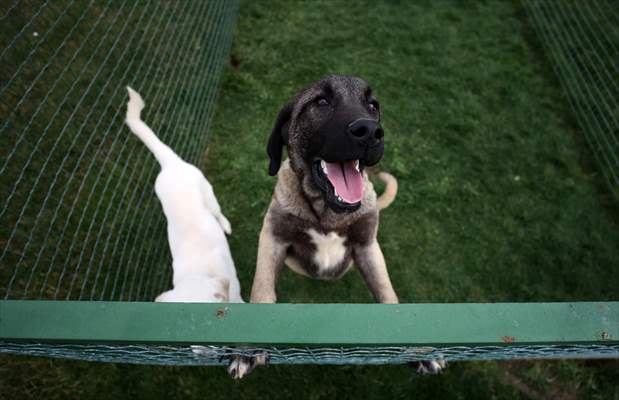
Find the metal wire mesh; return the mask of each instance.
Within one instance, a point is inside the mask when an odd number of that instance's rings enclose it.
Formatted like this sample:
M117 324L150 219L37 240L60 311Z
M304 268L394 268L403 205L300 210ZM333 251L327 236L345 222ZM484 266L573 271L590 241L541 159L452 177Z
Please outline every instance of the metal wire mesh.
M171 272L165 234L165 220L153 192L153 182L159 166L123 126L126 97L125 86L129 84L141 92L147 103L145 117L159 136L189 162L200 164L205 149L222 63L228 51L237 6L234 1L186 1L182 2L73 0L66 2L32 1L3 2L0 7L3 28L0 37L0 141L0 189L3 193L0 208L0 296L8 299L150 300L167 285Z
M570 1L542 1L524 0L525 5L531 20L546 49L579 123L598 162L614 194L619 197L619 13L616 2L606 0Z
M184 347L174 346L104 345L52 345L44 344L4 343L0 349L0 353L29 355L34 356L41 355L60 358L80 359L90 361L116 362L136 364L171 365L218 365L227 363L226 358L235 355L250 355L267 353L271 364L330 364L334 365L355 364L399 364L415 361L435 359L450 361L573 358L619 358L619 345L522 346L486 346L472 347L464 346L440 348L432 347L334 347L324 348L292 347L284 348L266 347L246 349L228 347L202 346Z

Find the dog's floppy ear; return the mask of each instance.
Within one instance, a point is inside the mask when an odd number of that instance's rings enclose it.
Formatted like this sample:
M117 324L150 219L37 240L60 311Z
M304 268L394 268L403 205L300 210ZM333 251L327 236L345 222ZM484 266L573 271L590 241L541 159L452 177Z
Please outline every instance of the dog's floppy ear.
M269 139L267 147L267 153L270 158L269 173L270 176L275 176L277 173L280 167L282 159L283 147L286 143L288 138L288 129L293 107L291 101L281 109L279 113Z

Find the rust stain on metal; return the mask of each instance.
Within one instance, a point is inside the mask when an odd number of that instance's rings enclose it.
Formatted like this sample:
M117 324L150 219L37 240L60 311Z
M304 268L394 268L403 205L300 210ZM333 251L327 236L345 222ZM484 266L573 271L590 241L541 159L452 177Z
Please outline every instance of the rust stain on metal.
M511 336L502 336L501 339L503 343L513 343L515 342L515 338Z
M221 309L217 309L216 314L217 318L222 318L226 316L227 312L227 308L219 308Z

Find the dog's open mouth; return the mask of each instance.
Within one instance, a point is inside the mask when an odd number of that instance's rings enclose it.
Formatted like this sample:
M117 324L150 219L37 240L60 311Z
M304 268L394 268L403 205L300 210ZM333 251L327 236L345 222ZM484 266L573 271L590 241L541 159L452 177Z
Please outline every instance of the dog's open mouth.
M341 162L335 162L331 163L321 159L314 160L312 169L314 181L321 190L328 205L337 212L353 211L359 208L363 195L363 190L364 186L363 181L362 167L358 159Z

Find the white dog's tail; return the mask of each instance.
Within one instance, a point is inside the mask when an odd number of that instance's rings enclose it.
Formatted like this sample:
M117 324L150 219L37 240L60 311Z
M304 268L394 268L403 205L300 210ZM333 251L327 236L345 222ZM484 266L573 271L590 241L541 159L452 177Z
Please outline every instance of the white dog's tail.
M164 143L160 141L148 125L143 122L140 117L140 113L144 107L144 102L140 94L131 88L127 87L129 98L127 105L126 123L130 129L149 149L155 156L162 168L168 161L180 159L176 153Z
M398 188L398 184L396 178L392 175L386 172L382 171L376 173L376 176L386 184L385 189L381 196L377 200L377 206L379 210L386 208L393 202L396 196Z

